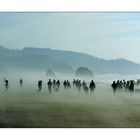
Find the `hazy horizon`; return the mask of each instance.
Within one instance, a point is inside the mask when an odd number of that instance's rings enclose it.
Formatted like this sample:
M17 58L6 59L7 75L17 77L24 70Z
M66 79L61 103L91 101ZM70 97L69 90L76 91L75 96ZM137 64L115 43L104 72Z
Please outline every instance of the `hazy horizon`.
M23 49L24 47L47 48L61 50L71 51L85 53L99 58L108 59L106 60L121 58L133 61L133 62L140 63L139 51L140 39L139 41L140 33L140 13L2 13L1 11L0 16L1 23L0 24L0 44L5 47L11 49Z

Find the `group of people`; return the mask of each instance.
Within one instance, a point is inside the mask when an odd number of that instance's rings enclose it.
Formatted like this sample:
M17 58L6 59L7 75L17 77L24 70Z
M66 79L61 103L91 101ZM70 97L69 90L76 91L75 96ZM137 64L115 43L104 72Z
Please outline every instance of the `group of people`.
M87 94L89 91L93 93L95 88L96 88L96 86L93 80L92 79L90 83L88 87L87 84L84 79L82 83L81 80L77 79L75 80L74 78L72 83L68 80L61 81L63 82L61 84L60 80L55 80L54 78L53 82L50 78L47 83L48 89L48 90L51 94L52 90L56 92L59 91L60 87L60 83L62 86L63 84L64 90L70 90L68 89L72 88L72 84L74 88L78 89L79 93L82 90L86 92ZM7 91L9 88L9 81L5 78L3 79L5 87L5 91ZM41 91L42 90L42 86L43 84L42 80L39 80L38 83L38 91ZM20 77L19 82L20 87L24 86L23 85L23 79L21 78Z
M92 79L89 85L89 87L88 87L86 82L85 81L81 82L81 80L76 79L78 80L76 80L74 78L72 83L74 88L75 87L80 92L82 88L87 94L89 90L89 88L92 93L93 93L96 86L93 80ZM49 92L51 93L53 89L55 92L59 91L60 87L60 80L55 80L55 78L52 82L51 79L49 79L47 83L48 89ZM62 83L62 84L64 88L64 90L70 90L68 89L72 88L71 84L69 80L64 80ZM42 87L42 80L38 81L38 91L41 91Z
M47 81L48 89L48 90L51 94L52 90L52 86L54 91L58 91L60 88L60 81L58 79L57 81L55 80L54 79L52 83L51 79L49 79L48 83ZM38 81L38 91L41 91L42 89L42 80Z
M91 94L92 93L93 93L95 88L96 88L95 82L92 80L91 81L88 87L87 84L84 79L82 83L81 80L76 79L78 80L73 79L73 86L77 88L79 92L80 91L81 91L82 88L87 94L90 89Z
M63 85L64 89L65 90L69 90L73 85L73 88L77 89L80 93L81 90L85 92L86 93L88 93L90 90L91 94L92 92L93 94L96 87L95 83L92 79L91 81L88 85L85 81L85 80L82 81L78 79L73 79L73 82L72 83L68 80L61 81L63 82L61 84L60 80L55 80L55 78L52 82L50 78L47 83L48 89L48 90L51 94L52 90L56 92L59 91L60 87L60 85ZM135 81L133 80L126 81L124 80L116 80L118 81L113 81L113 84L112 82L111 86L112 87L114 94L117 90L122 91L120 90L127 91L133 92L134 90ZM7 91L9 87L9 82L5 77L4 79L5 91ZM38 83L38 91L41 91L42 89L42 80L39 80ZM23 81L21 77L19 80L20 87L24 86L23 85Z
M5 90L6 92L9 88L9 82L5 77L3 80L5 86ZM22 87L23 83L22 77L21 79L20 77L19 84L20 82L20 87Z
M121 90L133 92L134 90L135 81L133 80L126 81L124 80L116 80L118 81L113 81L112 85L111 86L113 89L114 94L118 89L120 91Z

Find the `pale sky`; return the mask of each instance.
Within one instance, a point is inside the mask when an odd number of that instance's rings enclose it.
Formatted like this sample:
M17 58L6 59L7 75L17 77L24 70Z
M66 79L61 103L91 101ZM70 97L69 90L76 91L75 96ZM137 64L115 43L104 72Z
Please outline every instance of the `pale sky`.
M63 50L68 50L87 53L100 58L109 59L124 58L135 62L140 63L140 13L0 13L0 44L7 48L14 48L21 49L25 47L29 47L48 48Z

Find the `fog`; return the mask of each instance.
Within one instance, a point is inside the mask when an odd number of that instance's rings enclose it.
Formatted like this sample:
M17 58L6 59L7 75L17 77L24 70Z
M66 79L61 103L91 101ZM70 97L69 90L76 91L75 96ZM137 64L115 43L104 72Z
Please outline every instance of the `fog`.
M140 105L140 92L136 92L130 93L131 92L118 91L114 94L109 82L102 82L98 75L94 75L93 79L95 80L96 86L94 93L89 92L85 93L82 89L80 92L73 86L69 89L64 89L62 82L65 79L69 79L71 83L74 77L75 76L56 75L55 79L60 79L61 82L60 89L57 93L53 89L50 94L48 90L47 83L49 77L46 77L44 72L28 72L23 71L21 72L16 72L8 73L4 75L1 74L0 91L0 127L62 127L140 127L140 122L139 117L140 113L139 109ZM4 77L9 80L9 88L6 92L3 80ZM37 87L38 80L43 80L42 90L38 93L38 85ZM22 76L23 80L23 88L20 87L19 80ZM86 81L88 86L89 84L90 78ZM134 87L139 89L139 86Z

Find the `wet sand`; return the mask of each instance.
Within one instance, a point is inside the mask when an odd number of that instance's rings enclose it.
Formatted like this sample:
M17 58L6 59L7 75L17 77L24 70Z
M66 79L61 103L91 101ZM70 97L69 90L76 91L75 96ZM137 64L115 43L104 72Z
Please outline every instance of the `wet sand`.
M28 86L24 85L23 88L17 87L13 88L11 87L6 93L3 88L1 88L0 95L0 127L5 128L65 128L131 128L131 127L135 128L140 127L140 92L135 92L131 94L130 92L125 92L119 91L114 94L109 84L98 83L96 88L94 94L89 93L87 95L83 92L79 92L74 89L64 91L62 87L60 92L55 92L49 93L46 86L43 86L43 90L41 92L37 92L36 87Z

